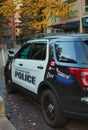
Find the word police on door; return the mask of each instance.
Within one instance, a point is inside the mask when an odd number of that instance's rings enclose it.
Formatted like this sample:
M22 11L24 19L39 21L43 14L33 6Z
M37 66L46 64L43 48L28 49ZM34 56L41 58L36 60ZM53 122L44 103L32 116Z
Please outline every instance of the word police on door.
M16 70L15 73L15 77L20 79L26 81L35 85L35 81L36 77L26 73L22 72L20 72Z

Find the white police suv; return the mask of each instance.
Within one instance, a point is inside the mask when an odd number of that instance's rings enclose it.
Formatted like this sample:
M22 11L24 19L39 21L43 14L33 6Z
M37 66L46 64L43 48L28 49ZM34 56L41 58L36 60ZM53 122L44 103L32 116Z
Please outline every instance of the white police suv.
M88 120L88 37L85 35L76 35L72 36L59 36L56 38L49 38L33 40L29 41L13 56L13 52L11 51L10 50L10 55L7 61L4 72L5 74L5 78L6 88L7 92L14 92L17 88L24 89L29 91L37 97L41 103L43 113L45 120L49 125L53 127L57 127L62 125L66 122L68 117L73 118L84 119Z

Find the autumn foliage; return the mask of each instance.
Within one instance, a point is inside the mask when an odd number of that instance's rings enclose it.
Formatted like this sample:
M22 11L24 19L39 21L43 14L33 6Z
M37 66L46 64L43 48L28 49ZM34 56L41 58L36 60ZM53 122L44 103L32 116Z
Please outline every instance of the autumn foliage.
M55 1L57 0L24 0L26 1L22 0L22 5L23 5L21 9L22 17L26 20L26 24L27 24L29 28L33 28L39 30L41 30L43 28L48 28L46 27L50 25L49 20L50 22L50 18L55 17L60 17L65 15L68 11L67 5L64 5L64 4L59 1L61 0Z
M25 26L28 30L33 29L39 31L39 30L43 30L49 26L50 24L50 18L55 17L61 17L66 15L67 12L68 14L68 5L63 4L60 0L7 0L4 2L0 3L3 6L0 9L0 13L3 13L3 15L9 18L10 17L14 16L17 11L18 11L20 15L20 19L22 22L22 26ZM19 4L20 8L18 9L17 7ZM55 24L54 22L53 24Z
M16 4L12 1L14 0L7 0L5 1L0 3L1 7L0 8L0 15L2 12L3 16L8 17L9 17L13 16L16 12L17 11L16 8Z

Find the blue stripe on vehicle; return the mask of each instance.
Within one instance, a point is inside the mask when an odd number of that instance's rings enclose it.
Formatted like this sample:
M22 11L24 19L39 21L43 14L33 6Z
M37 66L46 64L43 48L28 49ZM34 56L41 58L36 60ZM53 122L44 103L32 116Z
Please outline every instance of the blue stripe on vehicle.
M66 77L62 77L64 76L58 74L55 76L58 82L66 84L71 84L75 82L75 80L72 76Z

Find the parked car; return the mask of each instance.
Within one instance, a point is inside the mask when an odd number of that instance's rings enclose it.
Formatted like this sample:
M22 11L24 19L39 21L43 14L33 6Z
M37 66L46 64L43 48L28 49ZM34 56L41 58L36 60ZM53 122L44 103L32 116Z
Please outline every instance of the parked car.
M85 35L78 35L58 36L57 38L53 38L53 37L49 39L49 37L45 38L28 41L13 57L13 52L11 58L11 54L8 59L6 64L4 74L5 72L5 77L6 89L9 93L13 92L18 88L29 91L37 97L41 104L41 106L45 120L51 127L58 127L65 124L66 123L68 118L71 118L84 119L88 120L88 39L87 35L83 34Z

